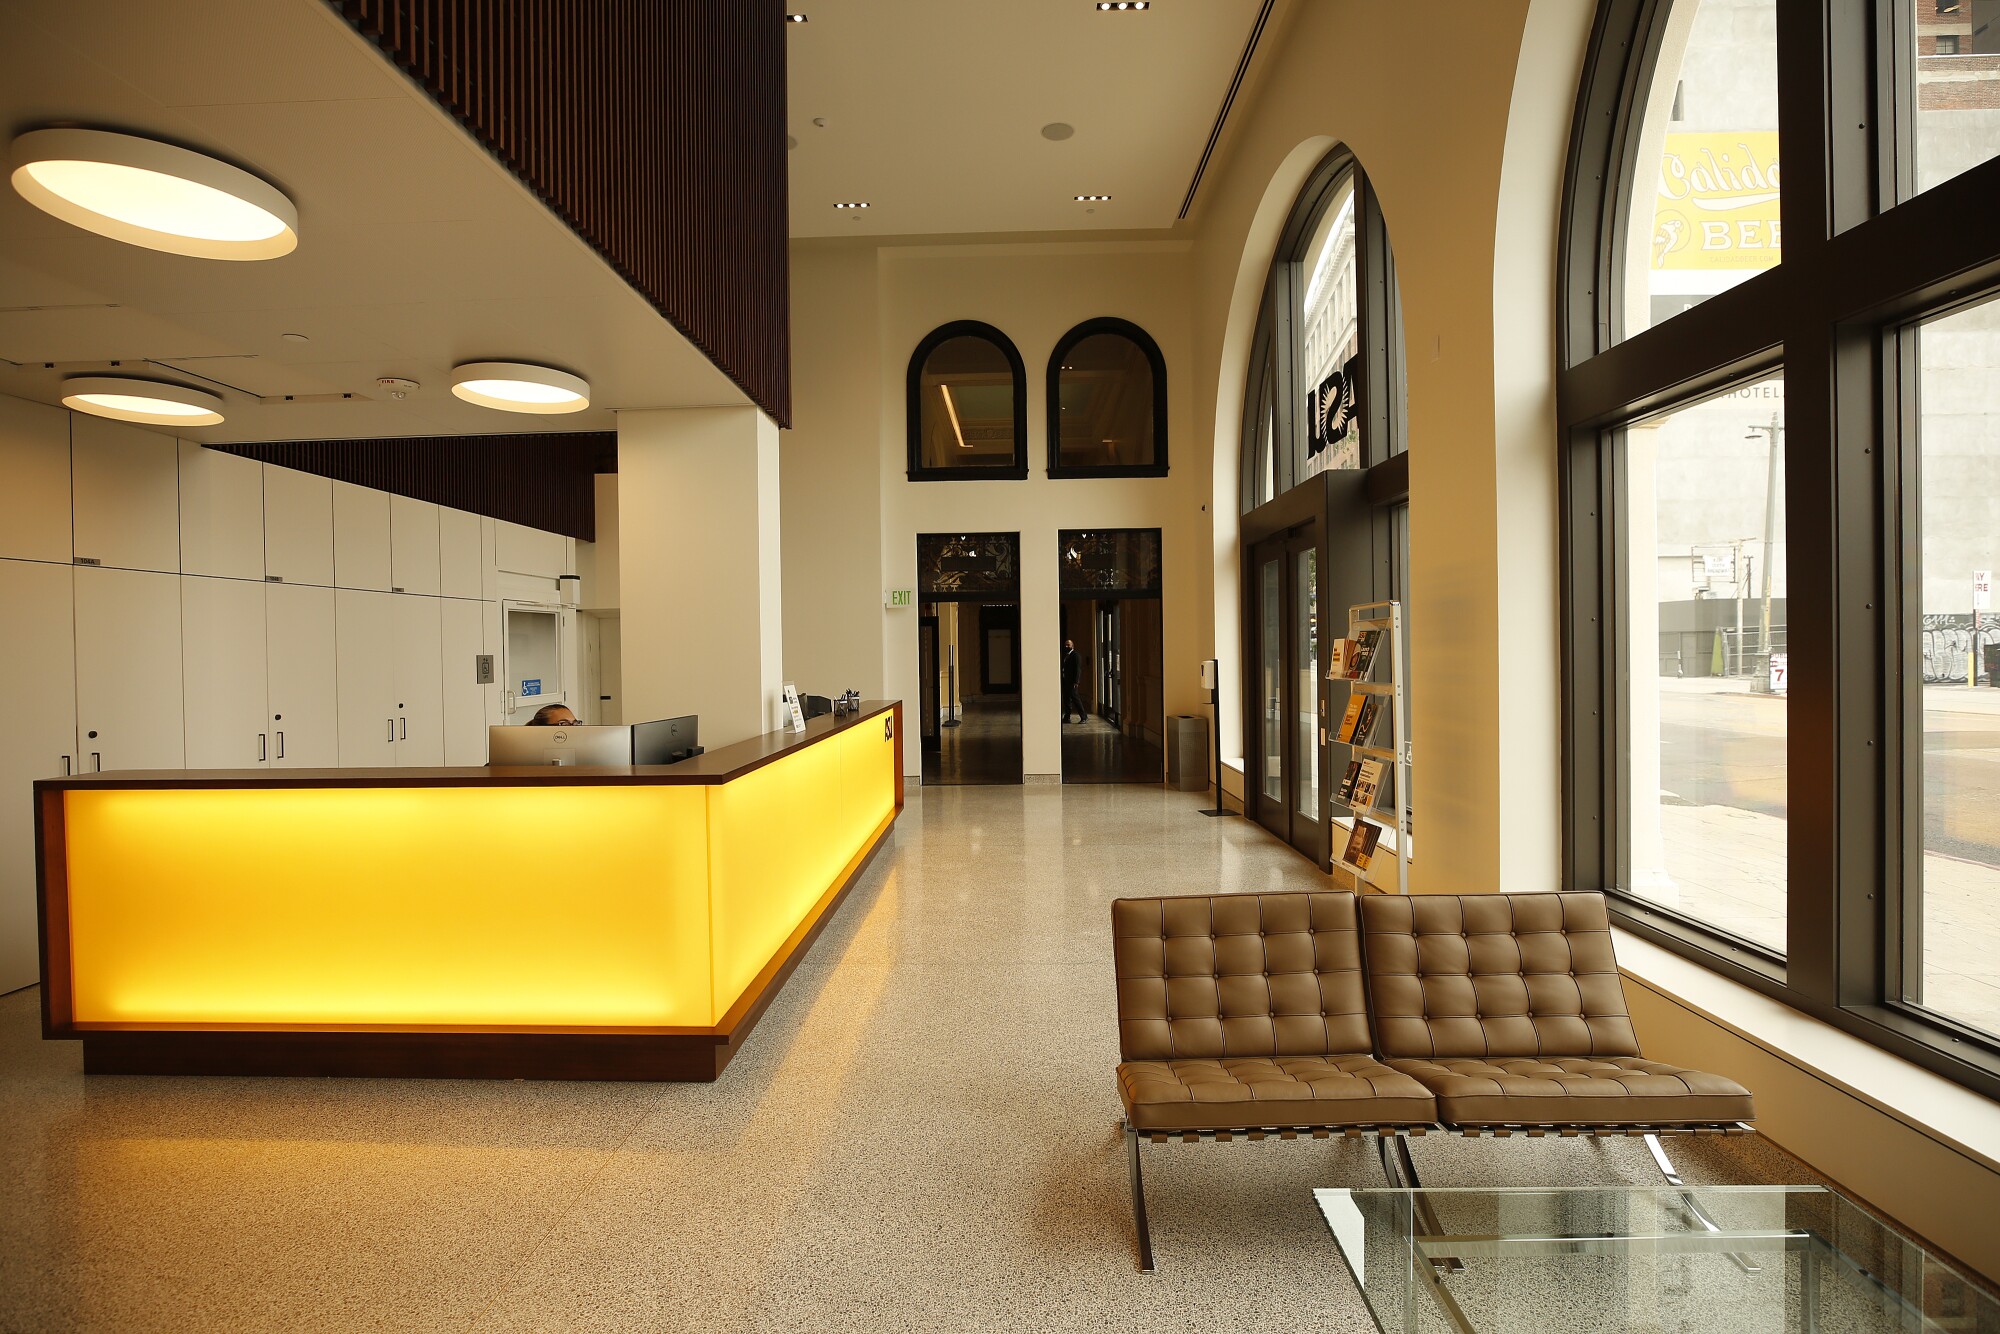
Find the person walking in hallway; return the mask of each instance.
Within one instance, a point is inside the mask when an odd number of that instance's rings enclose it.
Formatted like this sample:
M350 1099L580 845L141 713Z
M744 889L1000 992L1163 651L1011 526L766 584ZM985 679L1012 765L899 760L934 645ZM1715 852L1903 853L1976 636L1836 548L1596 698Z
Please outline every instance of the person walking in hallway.
M1073 640L1066 638L1063 642L1061 664L1064 693L1063 724L1068 724L1073 709L1079 722L1088 721L1088 715L1081 702L1078 693L1081 670L1081 659L1075 648Z

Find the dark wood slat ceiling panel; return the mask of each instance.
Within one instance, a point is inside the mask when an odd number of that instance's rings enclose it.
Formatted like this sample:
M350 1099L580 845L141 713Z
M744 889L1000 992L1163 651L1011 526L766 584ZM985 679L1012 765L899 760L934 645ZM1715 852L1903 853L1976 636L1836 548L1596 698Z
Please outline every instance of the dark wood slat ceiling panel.
M616 470L616 432L302 441L212 445L215 450L555 532L587 541L595 541L595 474Z
M325 0L447 110L780 425L789 425L790 393L785 8L777 0Z

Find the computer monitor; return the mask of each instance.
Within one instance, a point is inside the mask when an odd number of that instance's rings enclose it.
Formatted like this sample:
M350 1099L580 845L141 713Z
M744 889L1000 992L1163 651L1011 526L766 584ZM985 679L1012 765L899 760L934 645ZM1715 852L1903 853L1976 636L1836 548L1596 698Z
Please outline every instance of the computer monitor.
M698 715L689 715L632 725L633 743L633 763L644 765L661 765L674 763L701 752L698 740Z
M633 729L626 726L520 726L493 726L489 728L489 765L623 766L633 764Z

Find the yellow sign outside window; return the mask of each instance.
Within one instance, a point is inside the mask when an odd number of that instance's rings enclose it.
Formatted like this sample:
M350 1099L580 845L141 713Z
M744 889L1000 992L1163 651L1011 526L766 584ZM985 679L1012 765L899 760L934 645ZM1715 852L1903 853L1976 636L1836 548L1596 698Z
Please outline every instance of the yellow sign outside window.
M1659 180L1652 243L1652 268L1680 270L1745 270L1775 267L1781 257L1779 144L1777 131L1667 133Z

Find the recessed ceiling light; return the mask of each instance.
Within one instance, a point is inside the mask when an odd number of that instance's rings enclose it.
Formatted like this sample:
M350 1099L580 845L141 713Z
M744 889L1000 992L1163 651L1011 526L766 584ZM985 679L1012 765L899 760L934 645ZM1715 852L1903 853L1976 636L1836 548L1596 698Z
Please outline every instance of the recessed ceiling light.
M298 245L296 207L283 193L250 173L202 154L156 141L118 133L73 129L45 129L24 134L13 140L12 183L25 200L55 217L96 234L151 249L195 257L235 260L272 259L289 253Z
M1143 11L1149 9L1149 0L1099 0L1095 7L1099 11Z
M1111 196L1107 194L1081 194L1073 197L1076 202L1101 202L1110 200Z
M463 400L493 409L543 415L581 411L589 406L589 386L583 378L541 365L503 362L466 363L454 368L452 393Z
M179 384L123 377L73 377L62 382L62 403L71 409L97 416L139 424L188 427L214 425L223 422L222 399L214 394Z
M858 201L856 202L838 202L833 206L838 210L847 210L866 209L870 207L869 203L865 201Z
M802 13L787 13L785 17L786 22L790 24L802 24L808 21L808 16Z

